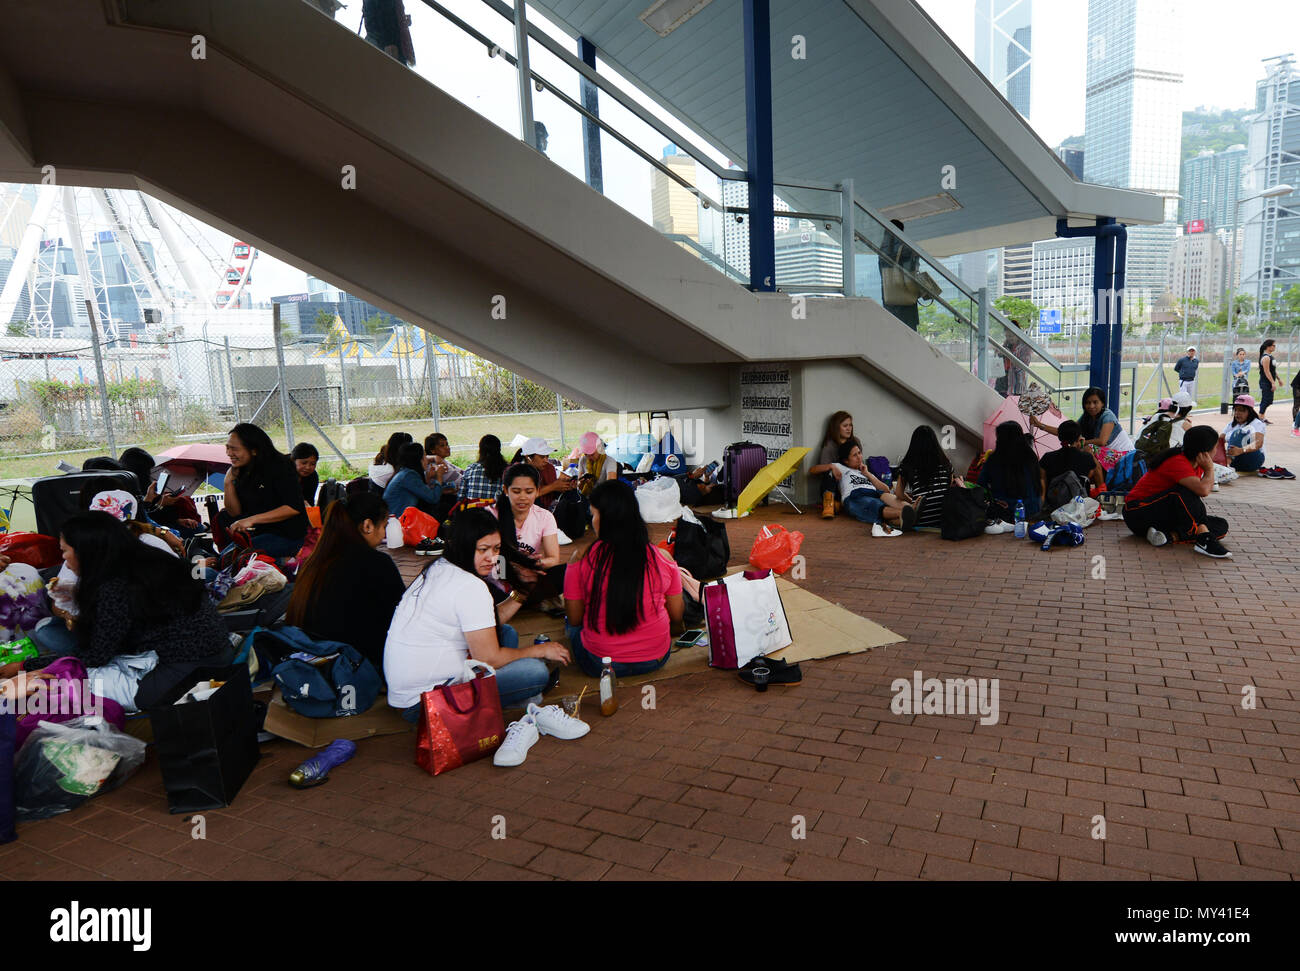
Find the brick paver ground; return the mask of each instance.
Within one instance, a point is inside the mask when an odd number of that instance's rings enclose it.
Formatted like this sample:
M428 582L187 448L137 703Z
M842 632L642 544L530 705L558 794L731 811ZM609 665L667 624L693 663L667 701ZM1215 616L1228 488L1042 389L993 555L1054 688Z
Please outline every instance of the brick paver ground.
M413 734L372 739L322 787L298 793L285 780L307 750L275 741L230 810L206 813L207 840L195 840L187 817L169 817L154 758L125 786L60 819L20 826L20 841L0 849L0 877L15 879L854 879L1295 879L1300 873L1300 623L1295 587L1300 557L1300 485L1242 480L1229 501L1210 500L1231 523L1230 562L1194 556L1187 547L1153 549L1115 522L1093 525L1082 548L1046 553L1006 535L948 544L931 534L872 540L858 524L766 510L729 526L738 564L762 521L806 531L807 588L904 634L907 643L806 664L803 685L758 695L730 674L710 671L657 683L657 708L643 711L632 700L576 743L543 738L519 769L497 769L486 760L434 779L413 765ZM892 680L926 676L997 678L1001 718L988 726L966 715L896 715L890 710ZM1256 708L1242 707L1244 686L1255 688ZM1106 839L1092 838L1097 816L1105 818Z

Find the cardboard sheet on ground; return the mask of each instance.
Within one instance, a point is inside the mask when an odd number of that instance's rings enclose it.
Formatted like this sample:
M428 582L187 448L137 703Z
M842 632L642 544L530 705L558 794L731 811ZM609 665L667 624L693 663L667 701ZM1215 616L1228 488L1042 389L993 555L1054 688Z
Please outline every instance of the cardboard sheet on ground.
M792 663L866 651L906 640L892 631L822 598L784 578L778 577L777 584L790 626L793 644L774 654ZM666 665L651 674L619 680L621 685L637 685L708 670L708 647L698 646L674 651ZM512 624L519 633L521 643L530 643L538 633L545 633L557 642L567 644L562 622L535 611L516 617ZM558 686L546 696L550 703L564 695L580 693L584 685L589 687L583 699L583 709L598 707L595 680L588 678L575 668L567 668L562 674Z
M414 726L406 721L398 711L388 705L386 693L381 693L371 708L362 714L341 718L310 718L296 713L285 704L278 685L269 699L264 729L279 737L312 748L320 748L337 739L357 740L378 735L397 734L414 730Z

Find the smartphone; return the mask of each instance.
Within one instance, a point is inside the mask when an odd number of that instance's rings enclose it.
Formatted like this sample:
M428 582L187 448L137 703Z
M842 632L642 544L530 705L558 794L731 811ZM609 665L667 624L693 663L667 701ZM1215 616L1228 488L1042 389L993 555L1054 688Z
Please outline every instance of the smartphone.
M719 467L719 463L715 461L705 466L701 477L706 481L712 481Z
M170 475L168 471L162 471L159 475L156 481L156 493L161 496L165 493L166 488Z
M675 647L683 648L693 646L702 638L705 633L703 629L691 629L683 632L674 642Z

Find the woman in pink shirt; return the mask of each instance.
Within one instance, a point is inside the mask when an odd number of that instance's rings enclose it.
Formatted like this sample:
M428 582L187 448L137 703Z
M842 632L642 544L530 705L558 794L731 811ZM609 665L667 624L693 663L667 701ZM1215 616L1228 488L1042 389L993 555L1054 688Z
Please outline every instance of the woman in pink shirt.
M519 463L508 467L502 476L503 491L493 509L502 523L513 521L515 530L502 529L502 563L507 564L508 578L513 588L510 598L518 605L535 604L552 616L563 616L563 608L560 595L564 587L565 566L561 563L556 521L552 513L536 504L541 482L539 471L530 465Z
M566 632L571 642L573 659L589 677L600 677L602 657L610 657L617 676L634 676L661 668L670 657L672 632L680 629L683 612L682 576L678 567L650 543L647 528L641 517L633 488L618 480L598 483L590 495L593 528L598 538L582 559L568 567L565 578Z

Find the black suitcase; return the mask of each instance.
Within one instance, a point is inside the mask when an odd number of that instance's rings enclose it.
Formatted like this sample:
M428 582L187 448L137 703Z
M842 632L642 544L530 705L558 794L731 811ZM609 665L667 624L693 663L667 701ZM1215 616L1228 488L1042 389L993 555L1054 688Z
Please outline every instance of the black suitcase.
M88 481L103 480L103 490L121 490L138 497L138 481L135 475L128 471L96 471L92 470L45 477L34 481L32 488L32 499L35 510L37 533L57 538L64 522L74 513L86 511L80 504L80 494L83 487Z
M735 506L741 493L758 472L768 464L767 454L764 446L750 442L739 442L728 446L724 449L721 473L725 484L725 503L729 506Z

